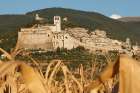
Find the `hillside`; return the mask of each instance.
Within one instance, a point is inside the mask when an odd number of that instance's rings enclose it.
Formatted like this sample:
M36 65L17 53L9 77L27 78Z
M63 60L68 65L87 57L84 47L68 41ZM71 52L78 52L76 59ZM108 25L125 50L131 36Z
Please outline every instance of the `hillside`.
M118 21L129 22L139 22L140 21L140 17L123 17L117 20L120 20Z
M29 26L29 25L34 23L34 17L37 12L41 17L42 17L46 18L48 23L52 23L53 22L52 18L54 17L52 16L58 15L62 16L62 18L66 17L68 18L68 22L63 22L63 28L68 27L77 27L75 26L84 27L90 30L88 31L92 31L95 29L101 29L107 31L107 33L110 38L122 40L124 41L127 37L130 37L135 43L136 41L140 44L139 38L140 34L140 22L123 22L116 20L111 19L105 16L98 13L92 12L88 12L76 10L60 8L46 8L48 9L43 9L35 11L29 12L25 15L1 15L0 18L0 38L4 38L4 40L0 40L3 42L1 44L0 42L0 47L4 48L5 49L9 49L13 47L14 47L16 41L17 33L20 27Z
M0 46L1 47L7 50L11 50L9 49L12 48L15 46L17 38L17 33L20 29L22 27L32 23L33 21L33 17L25 15L0 15L0 43L1 41Z

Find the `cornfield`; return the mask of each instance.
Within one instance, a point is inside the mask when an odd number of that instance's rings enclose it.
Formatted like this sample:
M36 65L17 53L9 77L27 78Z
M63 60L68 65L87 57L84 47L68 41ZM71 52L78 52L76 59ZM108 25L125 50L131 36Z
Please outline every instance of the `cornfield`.
M94 64L88 69L84 69L83 65L80 65L75 71L71 71L63 62L62 60L54 60L47 65L45 73L43 73L40 67L36 67L29 66L26 62L19 61L14 59L12 55L13 54L8 54L8 53L1 49L0 49L7 57L10 60L5 62L1 61L0 62L0 93L117 93L118 91L118 87L116 91L114 91L116 85L118 84L119 80L118 71L119 73L118 66L118 61L113 63L114 62L108 63L108 64L105 69L97 78L93 80L93 77L97 68L96 69L96 64ZM34 64L37 66L38 66L38 63L34 61L33 64Z

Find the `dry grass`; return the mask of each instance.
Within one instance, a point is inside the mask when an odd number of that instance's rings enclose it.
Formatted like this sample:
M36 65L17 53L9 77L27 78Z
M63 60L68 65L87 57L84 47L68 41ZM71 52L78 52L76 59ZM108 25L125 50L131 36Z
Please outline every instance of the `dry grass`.
M105 79L99 80L100 78L97 78L94 82L93 79L93 78L95 71L97 68L96 64L92 64L91 68L87 69L84 69L82 64L74 71L70 71L68 67L60 60L54 60L47 66L45 74L43 74L40 68L34 68L26 64L25 63L25 62L16 61L7 52L1 49L4 54L6 54L6 55L9 60L8 62L2 62L1 60L0 67L0 93L91 93L89 92L91 89L95 89L96 92L95 93L99 90L102 91L111 91L113 84L112 78L109 74L108 77ZM36 61L32 59L34 65L39 66L37 62ZM106 77L106 73L104 74L103 74L101 78L102 78L105 77ZM113 65L108 65L111 66ZM113 73L108 73L111 74ZM94 83L93 85L91 84ZM107 89L106 87L107 85Z

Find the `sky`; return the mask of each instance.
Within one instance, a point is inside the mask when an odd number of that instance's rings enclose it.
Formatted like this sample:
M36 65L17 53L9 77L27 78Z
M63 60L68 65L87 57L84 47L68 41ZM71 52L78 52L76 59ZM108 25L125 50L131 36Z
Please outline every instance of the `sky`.
M98 12L107 16L115 15L116 16L140 16L140 0L0 0L0 14L25 14L27 12L40 9L46 8L57 7L68 8L80 10L91 11Z

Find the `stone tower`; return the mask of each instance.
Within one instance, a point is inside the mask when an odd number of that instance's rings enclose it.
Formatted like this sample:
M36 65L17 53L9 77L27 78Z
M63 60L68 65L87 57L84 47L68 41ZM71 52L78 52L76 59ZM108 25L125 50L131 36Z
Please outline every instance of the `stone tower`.
M61 17L59 16L54 16L54 24L56 27L56 32L61 32Z
M126 38L126 44L128 49L131 49L132 45L131 47L131 42L130 38Z
M35 16L35 20L38 21L42 21L44 19L40 17L39 14L36 14Z

